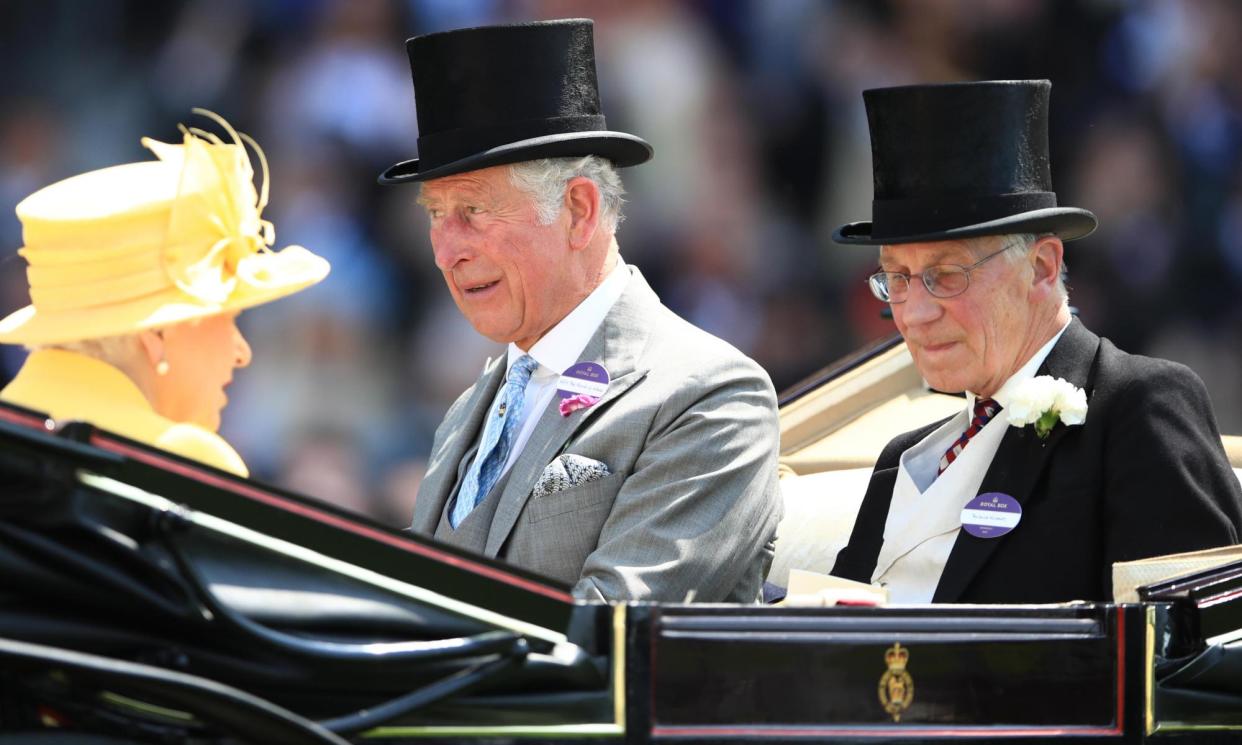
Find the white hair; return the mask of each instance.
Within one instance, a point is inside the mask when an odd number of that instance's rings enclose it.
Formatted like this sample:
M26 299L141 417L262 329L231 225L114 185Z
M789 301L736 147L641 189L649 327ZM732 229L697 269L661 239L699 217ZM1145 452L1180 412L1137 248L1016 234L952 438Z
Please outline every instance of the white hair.
M127 334L28 347L32 352L41 349L58 349L73 352L99 360L119 369L128 369L129 365L142 354L138 334Z
M547 158L511 164L509 174L511 183L532 198L541 224L551 224L562 211L567 182L576 177L587 177L596 184L600 193L600 222L607 231L615 232L623 217L621 210L625 191L616 169L610 161L596 154L582 157Z
M970 239L971 246L976 255L981 257L995 251L1005 251L1001 258L1012 264L1016 264L1026 260L1025 251L1029 249L1039 240L1046 237L1055 237L1054 233L1026 233L1003 235L999 244L991 244L991 240L998 236L986 236ZM1068 303L1068 293L1066 285L1067 266L1063 258L1057 281L1056 290L1063 303ZM1022 248L1024 251L1009 251L1010 248Z

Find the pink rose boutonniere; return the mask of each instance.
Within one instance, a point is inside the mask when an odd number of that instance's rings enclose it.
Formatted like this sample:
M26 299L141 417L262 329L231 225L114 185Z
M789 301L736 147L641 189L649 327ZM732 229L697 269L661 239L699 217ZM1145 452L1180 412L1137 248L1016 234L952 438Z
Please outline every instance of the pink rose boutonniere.
M559 411L562 417L567 417L572 413L581 409L588 408L601 400L597 397L586 394L578 394L560 400Z

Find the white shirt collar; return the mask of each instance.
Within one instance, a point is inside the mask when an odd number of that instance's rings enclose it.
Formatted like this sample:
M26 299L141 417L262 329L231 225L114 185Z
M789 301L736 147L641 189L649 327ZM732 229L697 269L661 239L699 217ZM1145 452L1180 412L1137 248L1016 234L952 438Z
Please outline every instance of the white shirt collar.
M507 353L507 364L510 368L523 354L530 354L540 365L534 376L559 375L578 361L578 357L598 328L611 308L624 292L630 276L628 268L618 254L617 264L605 279L567 315L534 344L528 352L523 350L514 343L509 343Z
M1032 356L1021 368L1010 377L992 397L996 401L1003 407L1007 408L1014 391L1019 385L1027 380L1034 378L1038 370L1070 324L1066 323L1055 335ZM967 411L973 410L976 398L975 394L967 392Z

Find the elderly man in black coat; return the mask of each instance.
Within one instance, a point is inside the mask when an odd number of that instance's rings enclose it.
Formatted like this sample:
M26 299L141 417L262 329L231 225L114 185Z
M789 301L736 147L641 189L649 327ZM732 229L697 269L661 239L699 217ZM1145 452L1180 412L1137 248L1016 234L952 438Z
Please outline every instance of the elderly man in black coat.
M891 304L894 320L927 384L943 392L965 392L966 404L960 414L894 438L879 457L850 539L832 570L838 576L888 586L893 602L1039 603L1111 599L1111 563L1235 543L1242 523L1242 491L1224 453L1206 390L1196 374L1181 364L1124 353L1071 317L1063 275L1063 243L1094 231L1096 219L1088 210L1058 206L1052 187L1047 147L1048 81L1001 81L880 89L864 92L872 139L874 179L873 221L844 225L833 236L839 243L879 245L880 270L869 278L875 296Z

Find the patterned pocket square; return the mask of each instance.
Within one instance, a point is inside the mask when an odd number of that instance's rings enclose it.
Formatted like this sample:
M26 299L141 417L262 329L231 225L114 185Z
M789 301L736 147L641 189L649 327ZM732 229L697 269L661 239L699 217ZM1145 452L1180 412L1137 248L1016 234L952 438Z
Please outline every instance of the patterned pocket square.
M532 491L532 498L538 498L598 480L610 474L608 467L600 461L574 454L564 454L549 463L543 470Z

